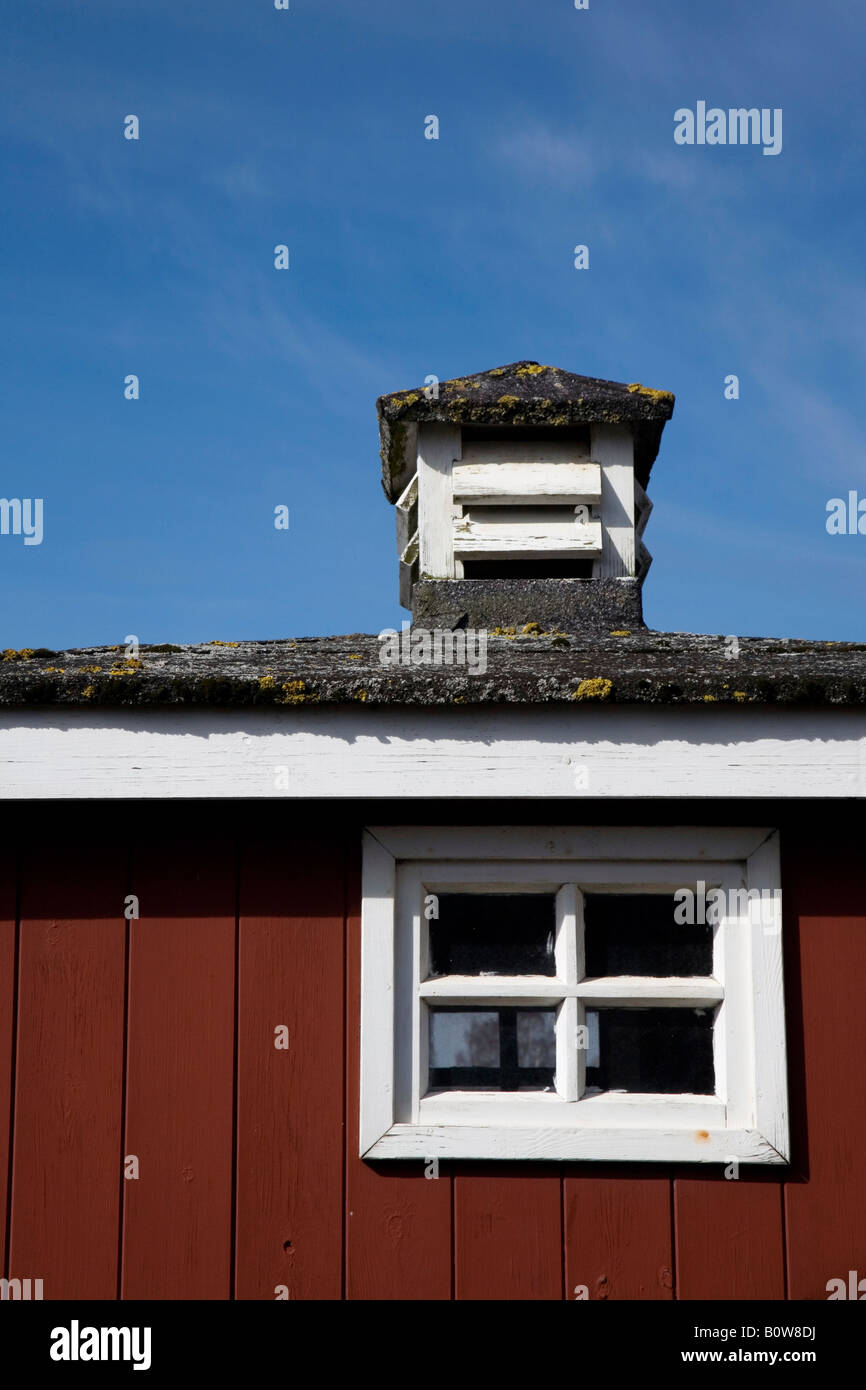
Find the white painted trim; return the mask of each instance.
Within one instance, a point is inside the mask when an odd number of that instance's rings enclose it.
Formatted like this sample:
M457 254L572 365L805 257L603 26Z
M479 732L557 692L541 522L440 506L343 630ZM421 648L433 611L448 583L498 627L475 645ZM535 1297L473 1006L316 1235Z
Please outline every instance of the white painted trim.
M773 832L749 857L747 863L747 887L773 890L774 896L766 906L762 903L761 921L751 912L751 930L747 933L752 949L751 970L753 986L753 1034L756 1063L756 1105L755 1122L781 1155L787 1154L789 1130L785 1036L780 846L779 832Z
M505 555L543 555L548 558L565 558L575 555L598 558L602 553L602 525L600 521L581 523L574 521L551 522L522 520L512 522L490 521L468 516L453 521L453 549L456 556L475 559L495 558Z
M747 859L773 832L763 827L627 826L619 828L592 826L562 827L553 825L528 827L412 826L371 826L371 832L398 859L450 861L466 860L475 873L478 860L500 860L543 861L549 877L551 861L561 861L564 875L573 870L570 860L606 862L641 859L649 862L683 864L701 860L701 871L706 879L708 862L716 855L723 861ZM590 863L581 862L581 876L592 873Z
M421 575L439 578L455 578L452 530L452 464L461 455L461 431L455 427L437 424L419 425L417 453L418 497L419 569Z
M294 706L272 710L85 709L62 707L0 710L0 799L250 798L255 799L351 798L478 798L565 800L613 797L653 801L659 798L862 798L866 789L866 710L623 706L573 705L467 707ZM587 770L578 790L575 768ZM358 670L358 688L364 688L364 671ZM590 667L586 675L604 675Z
M788 1134L780 935L774 906L768 932L748 921L748 906L733 898L716 932L713 978L582 980L578 954L562 933L582 916L582 886L630 886L636 892L703 882L730 891L742 885L774 895L779 883L779 835L762 828L595 827L589 828L376 827L365 834L365 888L375 899L363 912L365 994L362 1010L362 1112L369 1096L371 1115L362 1114L362 1157L424 1157L612 1159L682 1162L787 1162ZM719 1006L715 1027L717 1096L582 1095L585 1058L568 1061L568 1040L588 1001L619 1000L621 1005ZM427 1036L420 1014L434 998L471 1003L516 1000L539 1004L558 1000L556 1094L421 1093L427 1063L416 1043ZM426 979L426 936L422 921L423 893L445 887L496 885L500 892L523 886L557 892L557 977ZM459 845L465 860L443 859ZM391 931L384 927L390 885ZM393 988L396 971L398 989L396 1034ZM398 1097L383 1125L390 1096Z
M453 476L454 498L467 505L508 506L593 504L601 500L601 472L598 464L565 462L553 463L538 461L528 463L502 462L470 462L468 451L464 446L463 461L454 465Z
M602 558L594 567L594 575L602 577L632 577L635 573L634 488L634 447L631 432L623 426L594 424L591 428L591 458L600 464L602 479L601 515L604 533Z
M418 1124L446 1125L477 1124L503 1125L517 1129L539 1126L568 1130L578 1127L599 1131L641 1128L655 1131L676 1128L725 1128L725 1103L714 1096L702 1096L603 1094L586 1096L577 1104L570 1102L564 1094L551 1092L515 1093L488 1092L466 1093L432 1092L421 1101Z
M365 1152L393 1123L394 1027L394 945L396 865L392 856L370 833L363 834L361 988L361 1021L360 1134L361 1151Z
M634 978L621 976L610 979L585 981L575 987L575 995L586 1002L616 1001L623 1007L682 1007L690 1005L700 1008L711 1003L719 1003L724 997L724 990L719 981L712 978Z
M418 478L416 473L412 478L395 504L395 520L398 556L402 557L408 545L417 535Z
M458 1125L395 1125L362 1156L370 1160L447 1158L522 1160L605 1161L727 1164L733 1156L745 1163L777 1164L785 1161L758 1130L738 1130L695 1128L595 1130L591 1128L567 1129L560 1127L528 1128Z

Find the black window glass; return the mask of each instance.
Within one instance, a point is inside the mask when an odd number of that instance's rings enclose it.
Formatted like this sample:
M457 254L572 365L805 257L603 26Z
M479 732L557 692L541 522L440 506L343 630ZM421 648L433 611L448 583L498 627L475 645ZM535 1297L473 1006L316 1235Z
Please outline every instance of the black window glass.
M430 972L432 976L453 974L468 975L554 975L555 899L553 894L490 894L442 893L438 895L438 918L430 919Z
M673 894L587 894L584 901L586 974L589 978L624 975L668 977L712 975L712 928L710 924L679 925L674 916L676 905Z
M609 1091L659 1093L713 1094L715 1089L713 1054L714 1009L649 1008L587 1010L586 1018L589 1041L586 1060L586 1087Z
M429 1041L429 1084L431 1088L522 1090L545 1090L553 1087L556 1054L554 1009L502 1007L479 1008L475 1006L432 1008L430 1012Z

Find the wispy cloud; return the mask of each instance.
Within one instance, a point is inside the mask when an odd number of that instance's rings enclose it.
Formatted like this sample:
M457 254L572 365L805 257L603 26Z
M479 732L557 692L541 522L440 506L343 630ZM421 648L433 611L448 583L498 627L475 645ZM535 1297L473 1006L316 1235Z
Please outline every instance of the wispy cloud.
M540 121L527 125L520 124L500 135L494 145L494 153L502 165L529 182L538 181L570 190L580 184L585 185L594 179L597 169L597 158L591 151L586 135L575 134L570 136Z

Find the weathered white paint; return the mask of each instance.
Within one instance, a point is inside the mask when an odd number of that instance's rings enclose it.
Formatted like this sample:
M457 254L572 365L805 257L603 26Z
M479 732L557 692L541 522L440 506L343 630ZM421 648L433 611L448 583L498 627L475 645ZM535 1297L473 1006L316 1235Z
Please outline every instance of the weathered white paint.
M596 577L630 577L635 575L634 491L633 440L630 430L621 426L593 424L591 428L592 459L601 465L602 489L601 511L604 533L602 558L594 567Z
M551 463L539 461L529 463L501 462L467 462L468 451L464 449L463 462L454 465L453 476L454 497L464 503L509 506L545 504L550 505L599 502L601 497L601 473L598 465L591 463Z
M455 577L452 537L452 465L461 456L461 431L451 426L430 424L419 426L417 455L419 558L420 574L438 578Z
M394 1012L393 1005L395 860L377 839L365 833L363 839L362 895L363 899L361 968L361 1031L366 1043L361 1055L360 1100L360 1141L363 1153L391 1124L394 1117L393 1084L394 1058ZM387 1001L385 1009L381 1010L382 999Z
M0 799L131 798L491 798L565 800L579 798L862 797L866 788L866 711L854 709L798 710L763 708L605 707L577 703L572 707L379 708L361 705L261 711L28 709L0 711ZM586 768L585 787L575 788L575 768Z
M410 542L417 535L418 493L418 478L416 473L411 480L395 504L395 517L398 555L402 556Z
M776 946L781 940L783 905L778 897L762 906L763 923L747 932L751 947L751 977L755 983L756 1005L753 1017L757 1099L755 1122L773 1147L785 1151L789 1126L786 1075L786 1050L784 1020L784 987L782 953ZM747 860L747 887L759 887L770 878L778 880L779 836L776 832L758 847Z
M455 555L478 559L512 554L516 556L542 554L547 558L574 556L596 557L602 554L602 527L600 521L579 522L573 519L565 521L531 520L529 516L507 521L481 519L479 514L455 520L453 524L453 550Z
M741 1131L700 1127L679 1130L672 1128L623 1128L599 1130L589 1126L570 1129L552 1125L544 1128L443 1124L418 1125L396 1124L363 1155L372 1160L392 1158L426 1160L433 1157L513 1160L526 1159L577 1161L642 1161L727 1164L734 1155L743 1163L783 1163L787 1160L775 1151L758 1129Z

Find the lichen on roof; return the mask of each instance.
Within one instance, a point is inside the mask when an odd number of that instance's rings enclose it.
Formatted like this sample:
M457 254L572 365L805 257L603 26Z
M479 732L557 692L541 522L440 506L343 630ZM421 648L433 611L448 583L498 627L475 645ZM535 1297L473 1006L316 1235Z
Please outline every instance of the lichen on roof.
M563 634L531 623L488 632L484 672L459 665L382 665L380 640L373 634L215 645L210 643L140 651L140 665L124 662L111 647L51 652L33 648L34 655L0 662L0 707L268 708L285 720L342 703L362 712L374 707L567 706L589 720L600 705L679 705L712 712L724 707L738 715L756 707L866 706L866 644L741 637L736 662L730 660L725 637L641 631Z

